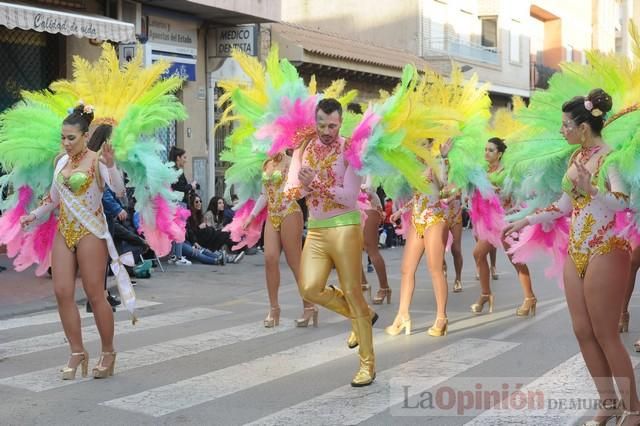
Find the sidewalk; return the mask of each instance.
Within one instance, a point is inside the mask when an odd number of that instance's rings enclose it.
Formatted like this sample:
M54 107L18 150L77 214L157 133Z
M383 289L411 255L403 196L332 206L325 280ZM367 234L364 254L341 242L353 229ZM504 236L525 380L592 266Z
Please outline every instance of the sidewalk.
M0 273L0 319L22 314L26 314L47 309L56 309L56 302L53 287L53 282L50 276L46 274L40 278L35 275L35 267L30 268L22 272L16 272L10 260L4 253L0 255L0 266L4 266L8 269ZM76 279L76 300L80 303L86 300L80 279Z

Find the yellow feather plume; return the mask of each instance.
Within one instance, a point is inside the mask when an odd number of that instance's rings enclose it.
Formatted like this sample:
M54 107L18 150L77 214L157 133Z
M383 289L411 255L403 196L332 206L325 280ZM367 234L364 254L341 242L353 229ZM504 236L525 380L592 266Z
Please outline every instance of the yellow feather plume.
M170 65L167 61L159 61L147 68L143 67L141 48L138 54L122 68L114 48L111 44L104 43L102 47L102 53L99 59L93 64L76 55L73 61L74 79L51 83L51 89L61 95L68 95L94 108L94 119L97 123L102 119L112 119L118 122L123 118L130 106L146 98L151 90ZM174 90L180 86L180 79L174 77L169 79L169 84L174 86Z

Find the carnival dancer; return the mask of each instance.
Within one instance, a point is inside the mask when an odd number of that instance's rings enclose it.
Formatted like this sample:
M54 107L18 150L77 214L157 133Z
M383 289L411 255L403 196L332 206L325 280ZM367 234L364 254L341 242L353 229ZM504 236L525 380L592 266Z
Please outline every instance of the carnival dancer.
M114 47L105 42L100 60L90 63L79 57L74 58L74 80L55 81L45 92L22 92L23 100L0 116L0 164L10 173L0 181L0 191L7 187L13 192L2 206L5 210L0 218L0 244L5 244L17 270L23 270L33 264L38 264L37 274L45 274L54 259L52 271L61 320L72 351L68 365L63 369L63 379L74 379L78 366L87 374L88 356L82 344L79 314L74 299L76 271L79 267L84 287L93 309L102 342L102 353L92 375L97 378L113 375L115 360L113 348L113 315L102 293L104 271L95 260L109 256L122 302L135 321L135 296L125 266L134 264L132 253L118 254L108 231L101 204L104 184L119 192L125 191L121 177L113 167L115 162L128 175L142 220L140 228L152 249L161 256L169 253L171 241L183 241L187 213L177 208L177 200L183 198L168 189L178 176L162 161L160 145L148 135L169 123L186 117L184 106L171 94L181 86L182 80L175 77L159 80L170 64L162 61L145 68L140 54L121 69ZM89 151L86 145L90 122L102 127L109 126L113 133L100 153ZM41 206L28 213L43 198ZM67 152L60 155L61 147Z
M429 186L428 193L416 192L411 202L406 205L392 216L392 221L397 220L407 209L412 211L412 231L408 232L402 258L400 300L397 314L392 324L385 329L386 333L392 335L397 335L404 331L407 336L411 333L411 322L409 310L415 286L415 274L423 254L427 252L427 261L433 284L436 300L437 313L434 325L428 329L428 334L435 337L447 335L448 322L446 312L446 307L448 295L447 283L444 273L443 262L448 232L447 210L440 197L441 191L448 181L447 177L448 163L447 156L452 146L452 139L440 146L440 152L443 160L438 170L428 166L425 172L425 180ZM433 139L428 139L426 146L428 151L432 151Z
M300 277L300 290L304 299L325 307L351 320L359 345L360 367L350 384L355 387L370 385L376 377L372 332L372 324L378 317L368 306L361 290L361 270L362 230L360 226L360 213L356 206L361 180L345 157L345 151L348 147L346 140L339 135L342 118L342 106L336 99L326 98L319 102L316 108L317 135L305 142L294 152L285 191L290 199L306 198L306 203L309 210L308 231L302 254ZM338 271L340 288L325 285L333 266Z
M266 281L270 306L270 310L264 322L264 326L269 328L279 325L280 307L278 301L278 293L280 282L280 255L283 250L287 263L294 275L296 283L300 283L300 261L302 250L303 215L297 200L286 199L283 192L291 161L291 150L284 153L279 153L265 161L262 176L263 190L243 228L247 229L266 206L268 214L264 232L264 246ZM303 316L295 321L297 327L307 327L310 321L315 328L318 324L318 309L311 303L303 300Z
M104 378L113 374L116 355L113 345L114 325L113 312L103 293L104 268L102 263L96 263L94 259L105 259L108 253L118 258L102 209L102 193L106 184L117 194L124 194L125 188L122 179L114 164L113 149L108 145L103 146L101 155L87 149L87 138L90 124L93 119L93 110L90 106L80 105L62 122L62 145L66 153L57 159L50 194L42 206L19 220L24 228L35 221L47 218L54 209L59 208L58 230L54 242L52 254L52 273L59 314L71 351L71 356L67 365L62 371L62 380L74 379L78 366L82 367L82 376L87 377L89 356L82 342L80 315L75 300L75 278L79 268L85 291L93 310L102 346L101 358L93 370L94 378Z
M612 97L602 89L592 89L587 96L576 96L563 104L561 132L570 146L580 146L570 157L567 170L562 180L562 197L550 207L511 224L504 229L504 236L510 236L528 225L545 224L564 216L571 216L568 253L564 268L564 288L575 334L587 367L594 381L603 405L594 418L593 423L605 424L610 418L621 414L621 408L627 410L618 424L637 424L640 420L640 404L638 400L633 367L618 333L618 322L630 269L630 245L628 240L619 236L615 228L616 213L624 210L629 204L629 188L616 164L608 162L614 154L601 135L607 114L612 108ZM552 87L563 83L562 78L572 78L560 76ZM591 70L584 70L586 75L599 75ZM616 386L621 394L618 401Z
M509 197L501 189L504 184L505 172L500 160L508 147L501 138L493 137L488 140L485 149L485 159L488 163L488 173L489 179L494 186L497 194L501 196L502 207L504 211L513 211L514 207ZM479 239L476 244L473 252L480 278L481 286L481 294L478 300L471 307L472 313L482 313L484 306L488 301L488 313L494 312L494 296L491 291L490 280L490 271L487 257L495 246L487 240ZM512 262L523 290L525 298L520 307L516 309L516 316L522 316L535 315L537 300L533 292L529 270L525 264ZM502 241L503 246L508 250L508 242Z
M298 284L300 287L300 258L302 250L303 216L297 200L285 197L283 193L291 162L290 155L299 139L304 138L306 134L315 134L315 110L318 99L314 83L307 87L287 59L278 59L278 49L274 46L269 52L265 67L255 58L238 51L233 52L233 57L252 79L251 86L235 81L224 81L220 83L227 93L219 99L220 108L226 108L220 123L237 122L234 130L225 142L225 150L221 157L232 165L225 171L226 197L230 197L232 188L237 194L239 200L233 221L223 229L231 233L231 237L237 244L232 248L253 247L260 238L265 220L265 268L270 310L264 322L265 327L271 328L279 324L280 312L278 293L280 282L279 258L282 250ZM296 320L297 327L307 327L310 322L316 327L318 323L318 310L312 303L303 300L304 309L302 317ZM337 80L323 94L340 96L345 86L344 80ZM347 103L356 96L358 92L348 92L339 101Z

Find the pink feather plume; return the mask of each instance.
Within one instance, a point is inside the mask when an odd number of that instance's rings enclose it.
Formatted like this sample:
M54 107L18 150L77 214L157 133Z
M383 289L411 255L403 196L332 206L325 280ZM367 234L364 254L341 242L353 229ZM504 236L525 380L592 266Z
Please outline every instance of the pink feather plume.
M507 241L510 245L508 253L512 255L513 262L526 264L538 259L548 260L551 255L552 264L545 269L545 276L549 278L556 278L561 286L562 286L563 272L564 264L568 254L569 234L569 219L565 217L561 217L549 225L537 224L528 226L524 228L520 232L516 239L510 236L507 237Z
M629 209L624 210L616 213L615 229L620 236L629 240L631 245L634 249L640 245L640 232L634 220L634 215L633 211Z
M230 238L237 244L232 247L232 250L237 250L245 246L249 248L255 246L261 237L263 224L267 218L267 209L265 208L261 211L246 229L243 228L244 223L249 217L255 205L255 200L249 199L236 211L232 222L223 228L223 231L230 233Z
M162 196L158 195L153 199L153 207L155 215L155 224L150 224L146 223L141 219L140 231L144 234L145 238L151 247L158 256L163 256L167 254L171 251L171 242L174 241L180 243L184 241L186 228L186 221L190 215L189 211L179 206L171 206Z
M496 247L502 247L501 233L505 226L505 213L500 200L498 196L494 194L488 199L484 198L477 189L471 199L471 205L470 216L472 220L474 232L478 239L487 241Z
M24 235L20 222L20 218L28 213L28 208L33 196L33 192L31 188L25 185L19 188L18 193L18 201L14 207L4 212L0 219L0 245L7 245L8 255L12 257L16 256L19 251Z
M362 156L366 146L366 143L370 137L376 124L380 121L381 117L373 112L372 110L367 110L362 119L355 128L351 136L350 144L348 148L345 152L345 156L347 160L354 168L358 170L362 169Z
M36 271L36 275L41 276L45 274L51 265L51 253L55 236L57 229L57 220L55 214L51 214L49 219L45 222L38 225L34 231L27 233L24 237L19 255L15 258L14 263L16 271L22 271L34 264L38 264Z
M295 149L296 133L302 129L315 126L315 117L316 97L314 96L305 100L297 99L292 105L290 100L285 97L282 101L282 108L283 114L275 119L272 123L261 127L257 131L255 136L259 139L268 139L273 141L267 155L271 156L289 149Z

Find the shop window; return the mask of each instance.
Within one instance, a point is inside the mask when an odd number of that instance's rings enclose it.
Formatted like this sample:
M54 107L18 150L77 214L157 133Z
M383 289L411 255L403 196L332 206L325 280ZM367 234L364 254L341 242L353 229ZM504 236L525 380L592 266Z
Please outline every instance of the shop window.
M0 62L0 112L10 107L20 99L20 90L41 90L46 88L55 80L61 77L60 70L61 43L59 35L14 29L10 30L4 27L0 27L0 57L7 59Z

